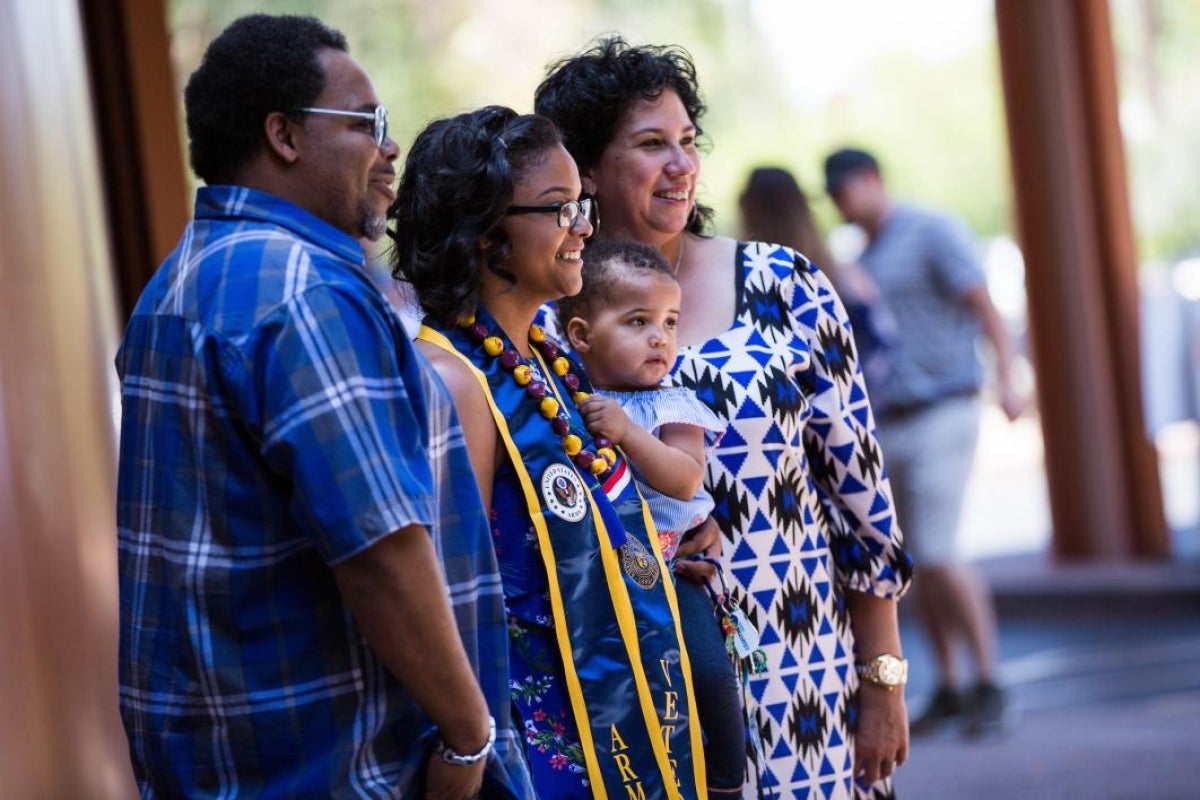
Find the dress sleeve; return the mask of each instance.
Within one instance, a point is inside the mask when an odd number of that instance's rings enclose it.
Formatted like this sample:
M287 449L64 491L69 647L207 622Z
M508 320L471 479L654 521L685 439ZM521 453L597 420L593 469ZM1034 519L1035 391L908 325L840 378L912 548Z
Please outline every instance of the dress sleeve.
M540 307L536 315L534 322L542 327L548 336L554 339L561 349L570 351L570 344L561 328L556 304L552 302L547 302Z
M907 590L912 575L912 559L904 548L901 530L897 524L892 495L846 311L827 277L803 257L797 255L793 277L785 283L784 292L799 330L813 354L808 367L797 377L809 399L812 413L802 434L810 471L817 490L822 524L829 536L838 581L846 588L885 598L897 598Z
M436 496L429 458L429 433L418 359L399 321L373 299L344 287L319 284L294 296L259 325L255 336L241 345L243 382L254 394L242 398L259 434L261 454L278 480L288 483L292 498L289 514L327 563L336 564L363 550L394 531L412 524L432 525Z

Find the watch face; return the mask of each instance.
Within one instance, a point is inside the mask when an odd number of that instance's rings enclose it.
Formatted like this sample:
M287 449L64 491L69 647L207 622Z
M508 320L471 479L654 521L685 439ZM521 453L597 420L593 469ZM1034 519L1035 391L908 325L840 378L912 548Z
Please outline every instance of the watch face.
M905 684L907 680L908 665L906 660L888 654L884 654L872 659L869 663L856 665L856 669L863 678L867 680L890 689Z
M890 659L882 661L879 665L878 673L881 680L885 683L893 685L897 684L903 681L903 670L901 662Z

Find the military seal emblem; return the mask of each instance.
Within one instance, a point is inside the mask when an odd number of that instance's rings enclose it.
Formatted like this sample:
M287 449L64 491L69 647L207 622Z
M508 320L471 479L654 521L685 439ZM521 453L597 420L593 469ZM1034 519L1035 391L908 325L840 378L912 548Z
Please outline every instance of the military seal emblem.
M645 546L627 532L625 542L620 548L621 563L623 571L636 583L643 589L651 589L656 585L661 575L661 571L657 559Z
M545 470L541 478L541 491L548 509L558 517L569 522L577 522L585 518L587 507L587 499L584 486L575 471L565 464L553 463Z

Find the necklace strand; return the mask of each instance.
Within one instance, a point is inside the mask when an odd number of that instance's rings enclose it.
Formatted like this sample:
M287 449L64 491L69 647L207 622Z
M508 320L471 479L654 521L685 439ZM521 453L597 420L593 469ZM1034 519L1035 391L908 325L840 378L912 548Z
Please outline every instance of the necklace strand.
M684 252L686 240L686 234L681 233L680 238L680 247L674 262L672 271L677 277L682 260Z
M476 343L480 344L488 357L497 358L502 368L509 372L517 385L523 388L527 397L537 402L541 415L548 420L552 431L561 438L563 450L580 468L597 477L604 476L616 462L616 453L610 441L604 437L594 437L595 452L583 447L582 438L571 431L570 416L553 395L548 379L544 379L532 360L526 360L513 346L507 346L503 338L491 332L472 315L461 321L460 325ZM561 354L556 343L547 337L543 329L535 324L529 328L529 342L539 351L553 373L560 377L571 394L571 400L577 407L591 395L581 390L579 377L571 370L571 361Z

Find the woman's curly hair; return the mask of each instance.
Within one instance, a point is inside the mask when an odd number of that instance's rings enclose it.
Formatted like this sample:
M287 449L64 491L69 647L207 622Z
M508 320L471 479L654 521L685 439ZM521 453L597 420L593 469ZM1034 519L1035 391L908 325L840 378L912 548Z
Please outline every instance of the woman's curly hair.
M272 112L289 113L312 104L324 89L326 75L318 57L322 49L349 51L344 35L311 16L254 14L235 20L209 45L197 70L190 76L184 94L190 161L193 171L207 184L233 182L237 171L262 144L263 120Z
M535 93L535 112L552 120L562 133L565 145L582 173L596 166L632 104L640 99L655 100L666 90L674 91L680 98L699 138L704 135L700 122L707 109L701 97L694 64L687 50L675 45L630 46L619 34L600 39L586 51L553 64ZM687 227L688 232L704 235L711 230L713 210L698 203Z
M423 311L440 324L449 325L476 311L484 268L512 282L516 278L501 266L511 251L511 243L501 224L512 200L515 185L531 166L541 163L551 149L562 144L561 134L549 119L536 115L523 115L503 106L490 106L433 122L418 134L407 157L397 195L388 215L396 224L389 234L395 245L392 251L392 277L412 284ZM493 246L484 251L479 245L485 237Z

